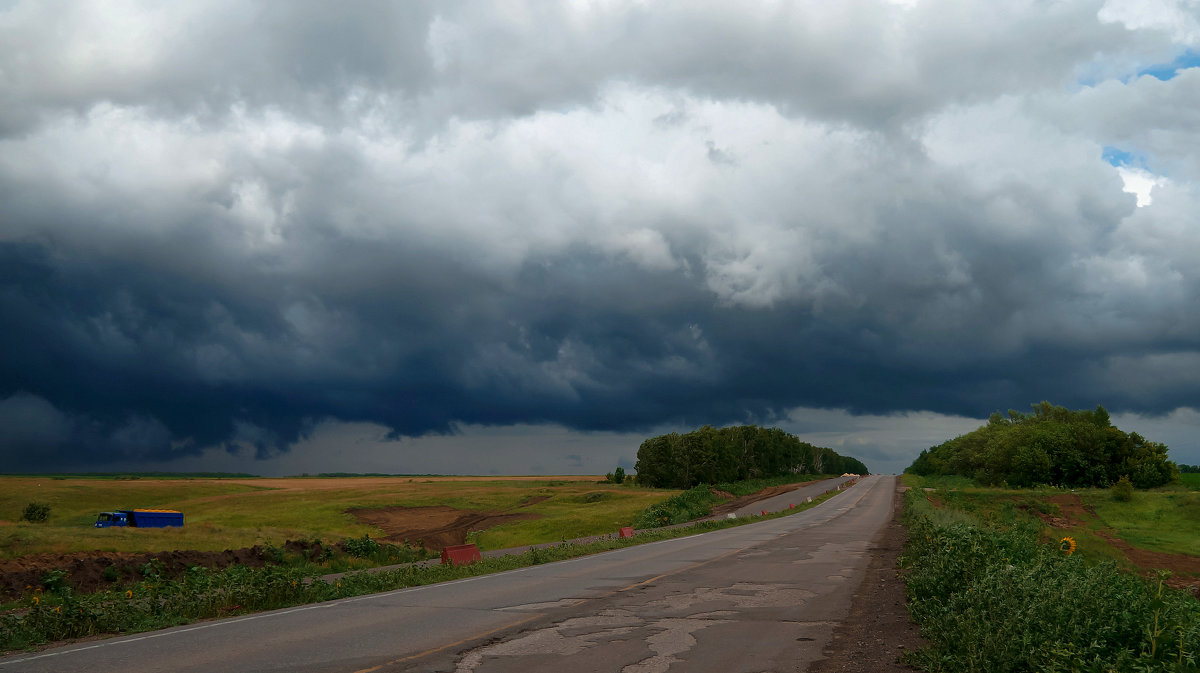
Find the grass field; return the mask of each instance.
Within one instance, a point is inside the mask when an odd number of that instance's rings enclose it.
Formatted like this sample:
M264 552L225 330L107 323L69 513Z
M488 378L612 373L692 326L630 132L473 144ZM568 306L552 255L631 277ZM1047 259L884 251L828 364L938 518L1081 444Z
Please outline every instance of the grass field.
M0 477L0 559L45 552L61 553L92 550L137 552L182 549L218 551L264 543L280 544L289 539L319 538L328 541L367 535L381 537L380 530L360 523L346 510L356 508L441 505L480 511L535 513L543 518L509 524L480 535L478 542L484 549L565 539L614 531L643 509L678 492L599 483L600 477L378 477L255 479L155 479L117 480L64 477ZM93 529L97 512L122 508L169 508L185 513L186 525L180 529ZM22 509L33 500L51 505L49 522L35 525L20 521Z
M1123 565L1129 565L1124 554L1097 532L1101 531L1115 535L1135 547L1149 551L1200 556L1200 496L1185 479L1182 484L1135 492L1131 502L1117 502L1109 489L1064 489L1051 488L1007 489L976 486L972 480L960 477L923 477L907 474L903 478L905 484L917 488L933 488L928 497L995 523L1011 523L1027 512L1038 511L1047 515L1061 515L1060 508L1054 501L1072 495L1093 512L1078 517L1082 525L1056 530L1055 534L1073 536L1082 555L1115 560Z
M1200 473L1188 473L1186 474L1181 474L1180 479L1181 483L1192 490L1200 490Z
M1200 493L1172 491L1135 492L1131 502L1117 502L1108 491L1090 490L1079 494L1084 503L1094 507L1098 521L1092 528L1104 526L1115 530L1120 537L1135 547L1147 550L1200 556Z

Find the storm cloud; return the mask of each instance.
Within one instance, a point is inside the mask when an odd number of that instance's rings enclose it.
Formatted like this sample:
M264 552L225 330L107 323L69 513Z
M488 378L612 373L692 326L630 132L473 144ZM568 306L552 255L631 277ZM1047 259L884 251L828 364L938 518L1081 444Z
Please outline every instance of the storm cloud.
M829 3L356 3L336 9L325 3L11 3L0 7L0 441L13 469L147 464L239 452L266 462L330 436L322 426L367 427L377 451L428 435L539 427L622 438L665 427L750 422L842 435L857 422L864 461L898 459L925 447L896 444L877 429L879 419L974 418L1043 400L1148 418L1187 418L1200 397L1200 152L1200 23L1195 3L1016 2L976 4L924 0ZM570 444L556 459L567 469L590 467L587 445ZM1195 443L1174 447L1177 460L1200 462ZM470 472L490 469L477 450Z

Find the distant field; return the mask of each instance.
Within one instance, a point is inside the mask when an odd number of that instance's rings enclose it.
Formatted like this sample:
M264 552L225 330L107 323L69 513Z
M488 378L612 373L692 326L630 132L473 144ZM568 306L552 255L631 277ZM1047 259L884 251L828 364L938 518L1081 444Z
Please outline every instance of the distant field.
M1183 484L1194 490L1200 490L1200 473L1188 473L1180 475L1180 479Z
M281 544L288 539L320 538L328 542L366 535L381 537L382 531L359 522L346 510L392 506L408 507L438 505L489 512L525 512L543 515L540 519L511 523L479 536L478 543L484 548L544 542L615 531L643 509L678 492L599 483L601 476L573 476L565 477L383 477L255 479L149 479L121 480L69 477L0 477L0 559L45 552L61 553L92 550L137 552L185 549L216 551L265 543ZM93 529L97 512L120 508L164 508L181 510L187 523L182 529ZM31 501L48 503L52 509L48 524L32 524L19 521L24 506Z
M930 499L993 521L1008 521L1020 512L1037 512L1070 521L1076 525L1053 532L1058 535L1073 535L1081 552L1125 562L1125 555L1100 534L1115 535L1136 548L1151 551L1200 557L1200 537L1194 532L1200 529L1200 494L1188 491L1189 482L1184 480L1185 487L1171 486L1145 491L1135 491L1132 502L1117 502L1109 489L1064 489L1049 488L1007 489L976 486L972 480L959 477L923 477L907 474L902 478L905 484L915 488L933 488ZM1074 499L1088 509L1071 517L1062 509L1063 503Z

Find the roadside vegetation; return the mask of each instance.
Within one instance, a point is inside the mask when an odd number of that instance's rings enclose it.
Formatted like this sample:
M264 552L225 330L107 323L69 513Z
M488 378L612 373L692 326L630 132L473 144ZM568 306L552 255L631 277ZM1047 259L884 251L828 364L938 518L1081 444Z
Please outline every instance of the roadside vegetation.
M638 484L643 486L689 489L701 484L713 484L800 474L867 474L867 467L857 459L840 455L831 449L812 445L779 429L747 425L721 428L706 426L685 434L671 433L646 439L638 449L636 469Z
M1200 650L1200 603L1189 593L1169 588L1163 575L1147 577L1126 571L1112 560L1097 560L1078 553L1072 537L1044 540L1041 524L1011 507L989 523L962 509L933 506L921 488L908 491L905 510L910 540L903 556L910 612L930 645L906 656L905 661L928 671L1195 671Z
M683 523L710 515L714 506L726 501L732 496L737 497L749 495L774 487L817 480L827 478L832 475L817 475L789 474L775 477L721 483L711 486L702 484L650 506L638 513L632 522L635 528L646 528Z
M1177 466L1167 458L1167 446L1113 427L1103 407L1075 412L1043 402L1030 414L994 414L985 426L922 452L906 472L905 520L910 538L901 558L911 613L930 645L905 655L905 661L928 671L1197 671L1200 652L1200 510L1200 480L1193 466Z
M61 573L51 573L0 616L0 652L29 648L55 641L106 634L127 634L190 623L200 619L230 616L382 592L520 568L662 540L732 527L804 511L823 502L838 492L798 505L795 509L768 516L706 522L679 528L641 531L633 538L609 538L586 544L567 543L532 549L523 554L488 558L470 565L411 564L393 569L357 571L329 581L321 578L328 570L316 564L254 568L237 565L220 571L191 567L183 578L168 578L160 564L152 562L142 569L143 579L135 585L91 594L74 594ZM366 554L374 553L370 541L362 541L359 548Z

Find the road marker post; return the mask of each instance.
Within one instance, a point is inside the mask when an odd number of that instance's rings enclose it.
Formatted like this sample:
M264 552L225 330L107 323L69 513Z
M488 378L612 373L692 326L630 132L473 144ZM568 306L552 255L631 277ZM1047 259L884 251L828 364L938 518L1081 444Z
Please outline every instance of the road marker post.
M628 526L626 527L622 527L619 532L619 538L631 538L635 536L635 531L633 527Z

